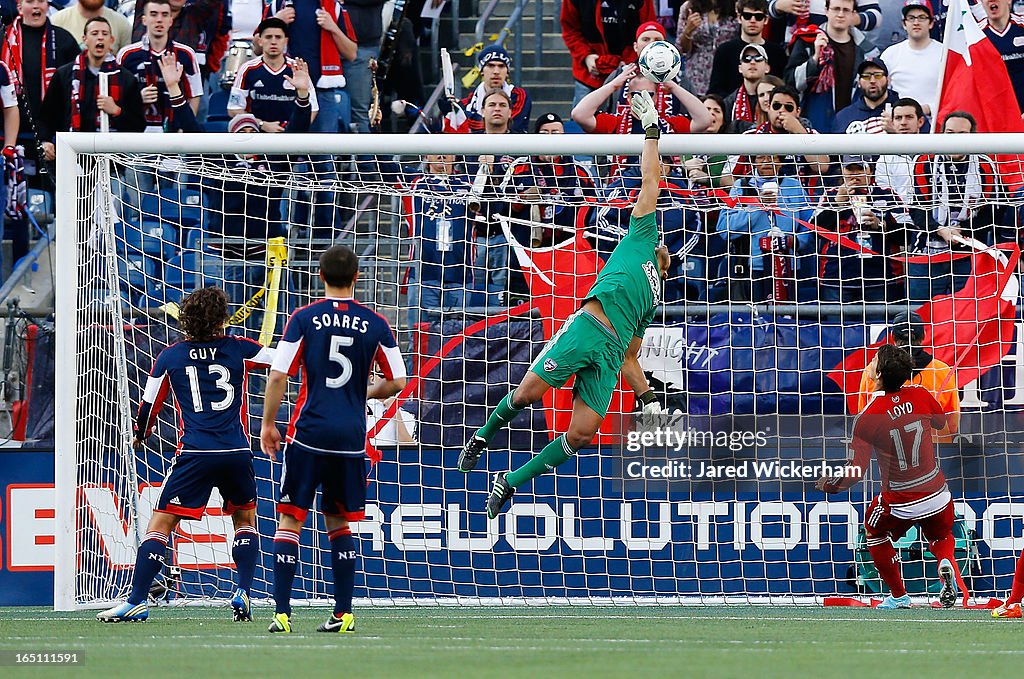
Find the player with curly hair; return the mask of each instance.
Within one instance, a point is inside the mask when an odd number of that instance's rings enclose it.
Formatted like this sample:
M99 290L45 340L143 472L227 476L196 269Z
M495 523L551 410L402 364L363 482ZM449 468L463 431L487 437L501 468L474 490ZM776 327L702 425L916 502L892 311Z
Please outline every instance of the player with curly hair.
M135 424L134 450L141 450L153 429L168 392L173 392L181 426L176 454L137 556L130 595L126 601L96 615L102 622L136 622L148 619L148 596L151 585L163 565L169 537L182 519L197 520L203 517L212 489L217 486L224 501L224 509L231 514L235 531L232 550L238 581L231 603L236 621L251 620L249 593L259 552L255 523L256 487L252 456L243 407L246 373L254 367L269 367L274 353L251 339L226 335L224 330L230 316L227 294L218 287L207 287L192 292L181 305L179 323L184 339L167 347L158 355L146 385Z
M911 353L902 347L884 345L878 350L873 379L881 388L855 420L852 435L853 460L836 475L819 479L815 488L830 495L847 490L859 481L875 456L881 473L881 493L874 498L866 512L864 526L868 549L881 578L891 592L877 607L882 610L908 608L912 605L901 575L899 557L893 544L917 524L928 543L928 549L938 562L937 574L941 583L939 602L945 609L954 606L960 589L966 603L969 592L956 566L953 500L935 453L931 433L942 429L947 423L947 415L931 393L921 385L909 383L915 366Z

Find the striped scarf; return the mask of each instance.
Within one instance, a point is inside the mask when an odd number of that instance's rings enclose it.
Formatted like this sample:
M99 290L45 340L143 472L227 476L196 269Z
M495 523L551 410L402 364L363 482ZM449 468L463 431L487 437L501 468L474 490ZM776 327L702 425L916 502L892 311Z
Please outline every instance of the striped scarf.
M825 93L831 91L835 85L834 51L830 44L823 46L819 54L818 61L821 68L817 79L813 88L814 93Z
M732 108L731 116L733 121L747 121L753 123L757 122L754 110L750 103L750 95L747 94L745 87L741 86L737 92L737 96Z
M321 73L320 77L314 85L318 88L343 88L346 84L341 61L341 56L330 34L327 31L320 29L319 42ZM339 15L337 0L320 0L320 8L328 13L331 17L348 36L353 38L344 23L345 19ZM294 0L283 0L280 6L281 9L294 6ZM270 15L269 7L266 14Z
M71 74L71 131L83 131L81 114L84 91L82 84L82 77L88 68L87 57L83 51L73 63ZM112 75L108 78L108 93L111 98L120 105L120 81L118 77L119 67L114 56L108 53L100 69L101 73L108 73ZM95 130L100 130L101 111L97 103L95 114ZM97 101L100 95L99 78L97 75L97 82L94 94Z
M666 88L662 85L658 84L653 98L655 107L659 114L658 125L664 135L674 132L665 119L670 114L671 98ZM620 135L628 135L632 133L634 121L631 106L627 101L623 100L619 104L616 114L619 118L615 134ZM614 156L610 173L614 175L621 171L628 162L629 156Z
M8 30L0 50L0 60L7 64L16 78L15 85L20 95L22 91L24 81L22 48L23 42L23 25L21 17L17 17ZM44 96L56 69L56 49L54 32L51 24L48 19L45 24L45 33L42 43L42 52L40 61L42 65L41 74L41 92Z

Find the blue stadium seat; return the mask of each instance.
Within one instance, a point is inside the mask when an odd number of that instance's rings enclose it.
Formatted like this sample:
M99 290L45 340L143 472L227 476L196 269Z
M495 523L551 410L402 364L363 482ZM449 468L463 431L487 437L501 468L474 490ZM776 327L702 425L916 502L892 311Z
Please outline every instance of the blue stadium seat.
M182 247L185 252L193 251L198 251L202 242L203 233L204 233L202 228L190 228L183 231Z
M154 281L154 283L135 298L134 305L141 309L159 307L169 302L180 302L183 297L180 291L172 289Z
M164 277L165 286L170 290L187 292L198 288L199 270L196 252L186 250L168 260L164 267Z
M155 264L152 259L139 255L129 255L125 257L117 257L119 277L122 281L126 282L128 287L137 291L145 290L149 281L154 280L156 269Z
M204 214L205 204L201 192L197 190L188 190L182 189L179 194L181 217L181 226L186 227L201 227L204 222Z
M194 190L178 188L161 190L158 194L143 195L141 202L143 225L157 223L169 223L177 227L193 227L201 225L203 218L203 202L201 194Z
M137 255L141 256L143 248L143 234L140 228L134 225L128 224L124 222L114 222L114 231L115 237L119 243L123 243L126 252L130 255Z
M563 121L564 133L567 134L583 134L584 132L576 122L570 119Z
M229 121L230 117L227 110L227 105L229 98L229 92L221 88L216 88L210 97L208 106L207 121ZM211 131L208 124L207 131Z
M225 119L217 120L207 118L208 119L205 125L206 132L213 133L227 133L229 120Z
M142 248L143 252L163 259L167 259L174 255L178 248L178 231L175 226L166 222L162 223L144 222L142 229L143 233Z
M161 202L158 194L150 193L143 193L140 198L141 222L150 221L157 222L165 216L161 214Z

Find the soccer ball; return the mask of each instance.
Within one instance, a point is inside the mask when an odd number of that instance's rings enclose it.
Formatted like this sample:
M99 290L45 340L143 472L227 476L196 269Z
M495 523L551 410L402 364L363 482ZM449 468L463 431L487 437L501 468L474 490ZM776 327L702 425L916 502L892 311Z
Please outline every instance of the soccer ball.
M639 70L642 76L655 83L661 83L676 77L681 67L681 57L675 46L665 41L656 41L647 45L641 53L638 62Z

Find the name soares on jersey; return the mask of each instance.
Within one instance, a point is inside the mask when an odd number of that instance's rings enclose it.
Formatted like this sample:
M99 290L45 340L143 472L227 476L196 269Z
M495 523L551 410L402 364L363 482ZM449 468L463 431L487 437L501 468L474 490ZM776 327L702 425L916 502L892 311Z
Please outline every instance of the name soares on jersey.
M348 329L365 334L369 327L368 322L364 319L354 316L325 313L323 314L311 317L311 322L315 330L321 330L325 328L333 328Z

